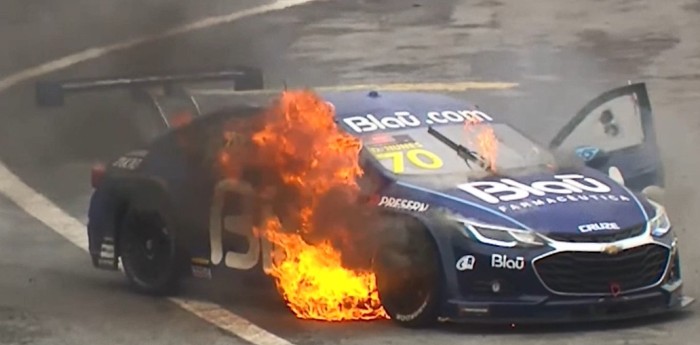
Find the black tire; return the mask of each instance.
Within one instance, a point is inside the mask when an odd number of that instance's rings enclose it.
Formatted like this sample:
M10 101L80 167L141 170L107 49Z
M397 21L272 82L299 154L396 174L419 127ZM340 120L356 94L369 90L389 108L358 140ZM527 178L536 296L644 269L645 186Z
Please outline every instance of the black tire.
M432 238L424 227L417 221L411 220L407 222L394 223L394 229L389 229L384 233L391 239L385 240L373 256L373 268L377 278L377 284L380 299L385 310L392 320L402 326L410 328L422 328L431 326L436 323L441 301L442 281L441 266L437 249Z
M169 295L176 291L181 275L181 258L174 234L164 217L156 211L139 211L129 210L123 219L118 236L119 251L124 272L131 286L138 292L150 295Z

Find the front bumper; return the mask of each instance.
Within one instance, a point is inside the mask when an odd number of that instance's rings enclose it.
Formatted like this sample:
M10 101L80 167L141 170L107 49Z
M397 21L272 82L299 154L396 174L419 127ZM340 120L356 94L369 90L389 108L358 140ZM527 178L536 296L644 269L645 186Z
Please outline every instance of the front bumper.
M449 321L479 323L547 323L625 319L641 317L680 310L692 303L694 299L683 295L679 253L675 236L670 234L661 238L654 238L646 231L640 235L614 242L617 251L608 254L604 249L614 243L568 243L553 241L550 246L537 249L497 248L455 237L451 239L451 252L443 256L443 262L456 262L456 265L445 266L446 286L441 317ZM471 257L471 266L460 266L460 258Z
M487 301L475 302L455 300L447 301L445 320L455 322L484 323L523 323L527 324L538 323L566 323L580 321L587 322L638 318L681 310L693 303L695 299L682 295L682 283L679 279L675 283L663 285L654 290L616 297L561 298L550 296L521 296L517 299L509 301Z

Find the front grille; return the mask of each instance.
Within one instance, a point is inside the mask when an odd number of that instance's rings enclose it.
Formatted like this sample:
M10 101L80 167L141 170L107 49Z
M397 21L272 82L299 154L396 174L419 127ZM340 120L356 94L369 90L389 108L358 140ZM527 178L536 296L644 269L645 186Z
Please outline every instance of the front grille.
M602 243L613 242L641 235L646 229L646 224L637 226L631 227L612 233L586 233L564 234L546 234L547 237L557 241L581 243L586 242Z
M549 289L559 293L592 294L611 294L611 284L617 284L622 292L650 286L661 280L668 262L670 249L653 243L641 246L627 249L615 255L597 252L560 252L535 261L534 267L542 281Z

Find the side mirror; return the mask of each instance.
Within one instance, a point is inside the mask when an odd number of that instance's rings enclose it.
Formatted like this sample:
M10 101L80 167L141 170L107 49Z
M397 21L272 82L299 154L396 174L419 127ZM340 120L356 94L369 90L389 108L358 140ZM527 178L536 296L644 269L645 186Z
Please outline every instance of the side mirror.
M604 166L609 161L609 157L608 153L601 149L594 147L587 146L585 147L580 147L575 150L577 156L583 160L587 166L594 168L600 168Z

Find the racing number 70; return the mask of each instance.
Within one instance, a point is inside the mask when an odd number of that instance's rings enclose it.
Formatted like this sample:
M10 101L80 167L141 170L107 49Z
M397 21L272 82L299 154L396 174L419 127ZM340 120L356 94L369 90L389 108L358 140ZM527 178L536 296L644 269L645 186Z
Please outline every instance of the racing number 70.
M392 161L392 173L403 173L405 170L405 158L413 165L419 168L433 170L440 169L444 163L437 155L427 150L420 148L416 148L405 151L398 151L377 153L375 156L378 160L391 159Z

